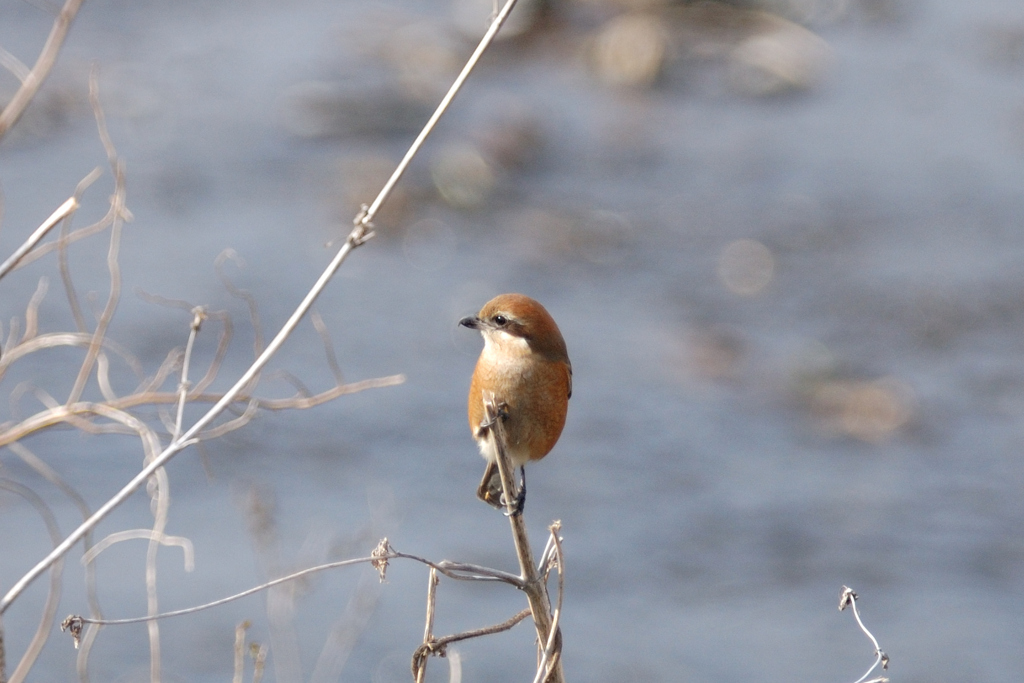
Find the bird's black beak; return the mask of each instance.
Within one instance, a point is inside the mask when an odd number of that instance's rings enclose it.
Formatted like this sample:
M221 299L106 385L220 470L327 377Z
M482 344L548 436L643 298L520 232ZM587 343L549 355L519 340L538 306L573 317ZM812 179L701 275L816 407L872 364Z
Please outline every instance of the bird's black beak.
M478 318L473 316L469 316L464 318L459 321L459 325L472 329L480 329L482 326L482 321Z

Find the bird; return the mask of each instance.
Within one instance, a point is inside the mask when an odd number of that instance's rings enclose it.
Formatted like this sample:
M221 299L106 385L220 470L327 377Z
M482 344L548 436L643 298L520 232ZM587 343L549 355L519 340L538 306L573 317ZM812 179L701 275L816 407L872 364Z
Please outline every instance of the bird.
M521 515L525 502L525 463L545 457L558 441L565 424L569 399L572 395L572 369L564 339L554 319L538 301L521 294L509 293L497 296L486 303L477 315L460 319L459 325L481 332L484 344L471 379L468 400L468 415L470 430L487 465L476 495L483 501L499 509L509 503L506 515ZM513 467L520 469L521 483L513 501L504 501L495 450L488 438L494 422L488 423L485 408L485 400L496 406L506 434L506 451Z

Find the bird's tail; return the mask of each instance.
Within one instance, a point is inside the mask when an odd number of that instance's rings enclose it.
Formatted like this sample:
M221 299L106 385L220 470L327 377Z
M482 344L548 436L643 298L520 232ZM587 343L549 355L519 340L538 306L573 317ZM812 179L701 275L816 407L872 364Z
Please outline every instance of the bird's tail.
M496 462L489 460L477 492L478 498L483 501L496 508L501 509L503 506L501 502L502 496L502 485L499 470Z

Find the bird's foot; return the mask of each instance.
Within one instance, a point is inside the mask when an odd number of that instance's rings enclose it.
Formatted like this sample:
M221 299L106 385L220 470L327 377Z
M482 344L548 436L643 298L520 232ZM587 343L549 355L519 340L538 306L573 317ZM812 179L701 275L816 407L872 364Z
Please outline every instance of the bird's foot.
M484 434L492 427L496 424L499 419L503 420L507 420L509 416L508 407L508 403L502 402L493 405L494 409L494 415L489 419L482 420L477 432L478 438Z
M520 466L520 482L516 492L511 506L504 504L504 495L501 496L502 501L505 508L504 515L508 517L517 516L521 515L525 507L526 492L525 475L525 466Z

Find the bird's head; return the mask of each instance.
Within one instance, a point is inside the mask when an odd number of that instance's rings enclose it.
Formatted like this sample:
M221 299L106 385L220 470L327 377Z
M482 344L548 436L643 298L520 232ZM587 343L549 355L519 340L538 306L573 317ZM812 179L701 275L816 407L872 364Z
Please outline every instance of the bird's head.
M458 324L481 332L487 344L511 352L518 350L522 353L538 353L553 360L567 360L566 344L553 318L539 302L522 294L502 294L487 302L476 316L464 317Z

